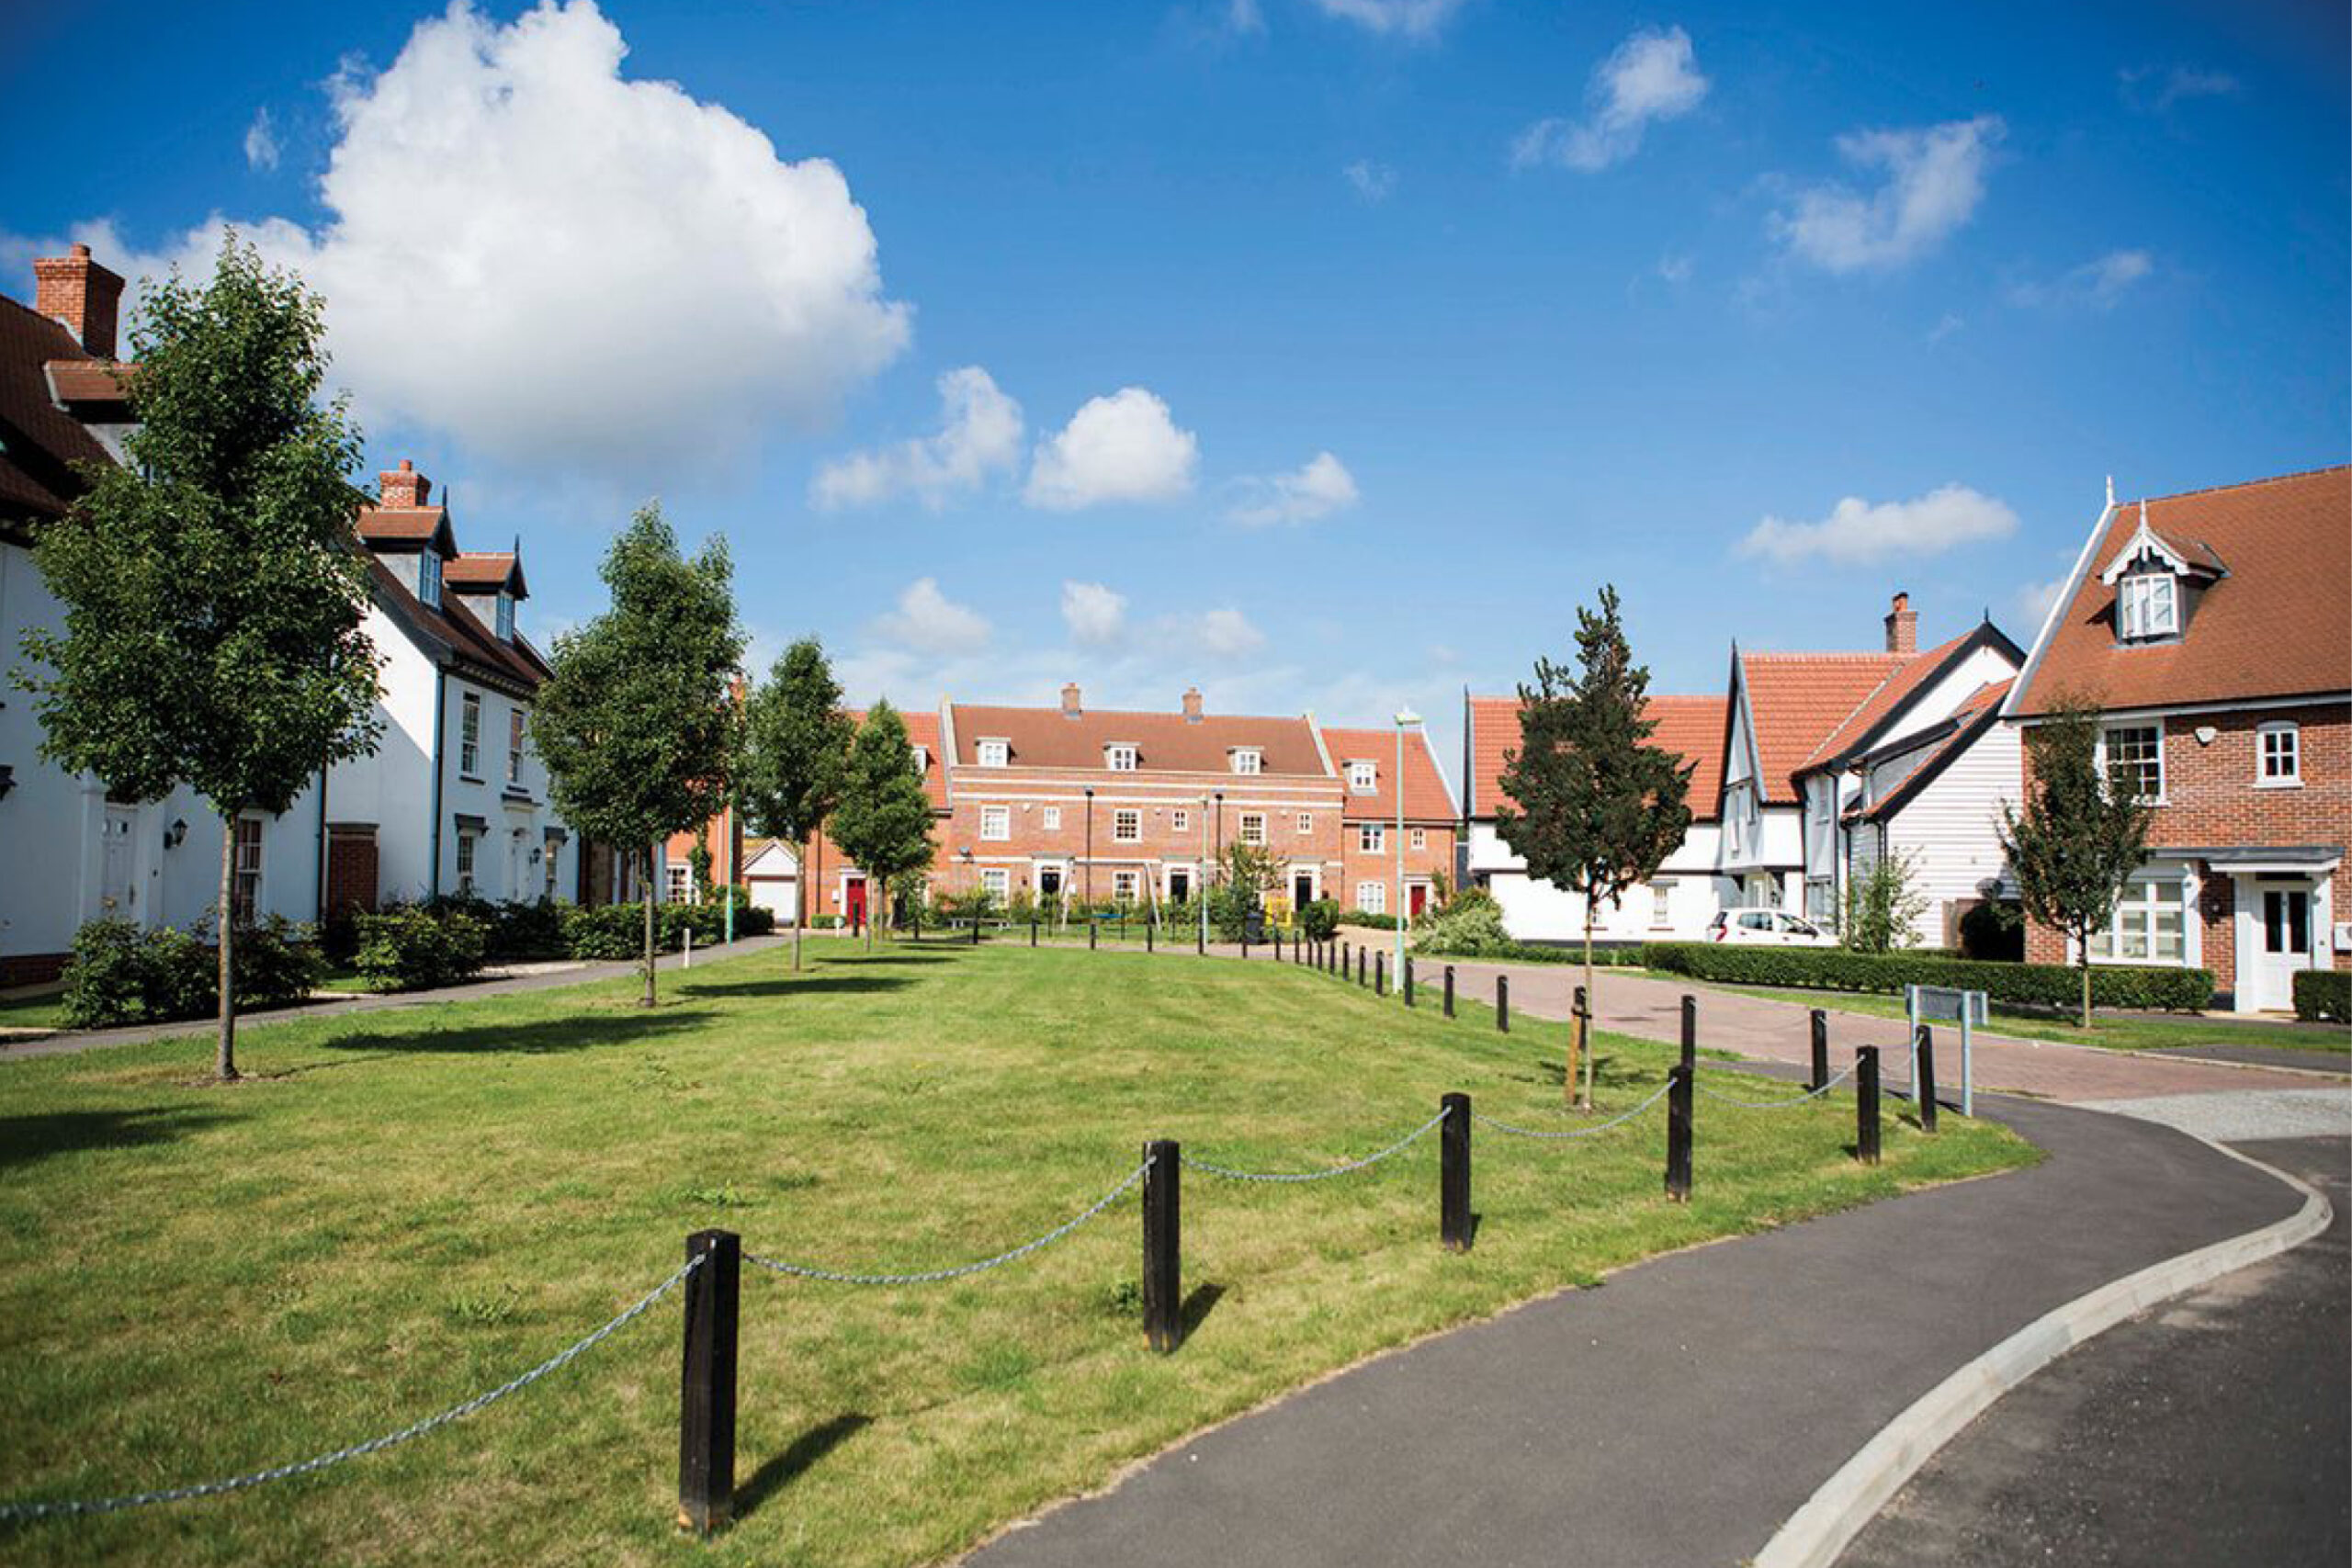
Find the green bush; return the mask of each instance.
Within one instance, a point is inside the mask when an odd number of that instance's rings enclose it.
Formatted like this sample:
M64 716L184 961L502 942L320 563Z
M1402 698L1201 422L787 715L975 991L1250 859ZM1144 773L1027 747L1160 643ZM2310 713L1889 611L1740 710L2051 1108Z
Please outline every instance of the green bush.
M1307 903L1298 910L1298 919L1304 932L1307 937L1319 942L1330 940L1335 934L1341 919L1340 908L1335 899L1322 898Z
M481 971L487 955L489 931L484 921L462 907L399 906L379 914L356 916L358 946L353 962L364 985L377 992L428 989L460 983Z
M1894 994L1907 985L1932 985L1984 991L1993 1001L2062 1009L2079 1003L2080 971L2064 965L1988 963L1919 953L1863 954L1836 949L1754 946L1728 943L1651 943L1645 949L1649 967L1717 982ZM2207 970L2098 965L2091 969L2093 1003L2109 1008L2190 1011L2205 1008L2213 994L2213 976Z
M1500 908L1491 894L1482 888L1471 887L1459 890L1437 916L1426 921L1415 943L1415 952L1438 956L1496 957L1509 956L1516 945L1505 931Z
M2306 1021L2334 1021L2339 1022L2352 1021L2352 970L2304 970L2295 974L2291 987L2296 1017Z
M88 923L76 933L74 959L67 971L61 1015L68 1028L95 1028L200 1017L218 1010L218 949L199 935L168 927L146 931L128 920L104 919ZM307 930L274 916L263 925L239 930L233 957L240 1010L257 1010L283 1006L302 999L322 976L324 964Z
M560 919L563 950L574 958L585 960L628 960L641 958L643 951L643 908L633 902L597 906L561 906ZM654 909L657 950L673 953L681 948L684 932L691 928L696 946L717 944L725 939L726 909L722 903L661 903ZM735 902L735 933L738 937L770 934L775 929L775 912L750 903L748 891L740 886L730 890ZM838 926L841 917L818 915L810 922L815 927Z
M811 930L831 930L840 928L842 923L842 918L840 914L827 913L818 913L810 916L808 923Z
M1399 925L1398 917L1393 914L1370 912L1359 909L1349 909L1340 918L1340 923L1378 930L1393 931Z

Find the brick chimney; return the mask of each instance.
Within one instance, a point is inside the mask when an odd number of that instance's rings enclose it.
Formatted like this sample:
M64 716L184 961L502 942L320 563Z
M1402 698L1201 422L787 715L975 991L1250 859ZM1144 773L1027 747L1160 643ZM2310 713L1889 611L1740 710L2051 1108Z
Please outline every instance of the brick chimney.
M1082 712L1080 687L1074 682L1066 683L1061 690L1061 712L1066 717L1079 717Z
M396 469L380 471L379 476L380 504L386 508L422 508L429 503L431 482L426 477L415 471L412 459L401 459Z
M1198 723L1203 719L1203 696L1196 686L1186 689L1182 700L1182 716L1188 722Z
M1892 654L1912 655L1917 653L1917 614L1909 608L1907 592L1898 592L1893 595L1891 611L1884 619L1886 651Z
M125 285L123 277L94 261L87 244L74 243L65 257L35 259L37 313L62 323L87 353L101 359L114 359L116 353L119 299Z

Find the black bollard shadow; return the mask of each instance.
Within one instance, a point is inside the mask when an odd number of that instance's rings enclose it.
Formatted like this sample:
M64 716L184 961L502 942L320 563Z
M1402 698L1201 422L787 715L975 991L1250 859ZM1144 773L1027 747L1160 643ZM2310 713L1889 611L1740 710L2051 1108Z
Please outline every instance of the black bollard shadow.
M811 1468L833 1450L873 1421L867 1415L854 1412L839 1415L800 1434L783 1452L766 1461L752 1475L737 1488L734 1513L738 1520L747 1517L773 1495Z

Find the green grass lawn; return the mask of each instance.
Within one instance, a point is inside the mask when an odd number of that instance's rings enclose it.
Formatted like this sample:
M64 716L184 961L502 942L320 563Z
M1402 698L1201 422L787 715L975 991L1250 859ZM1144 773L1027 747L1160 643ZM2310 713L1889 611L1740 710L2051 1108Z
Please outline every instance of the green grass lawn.
M44 994L0 998L0 1028L29 1028L51 1029L62 1027L62 993L52 991Z
M2153 1050L2210 1044L2254 1045L2324 1054L2352 1055L2352 1028L2330 1023L2214 1021L2195 1017L2101 1012L2090 1032L2047 1011L2007 1005L1993 1001L1988 1030L2010 1036L2120 1049ZM1644 976L1682 986L1734 991L1882 1018L1904 1019L1906 1015L1902 997L1833 990L1723 985L1661 971L1643 970Z
M632 981L278 1025L245 1040L246 1084L204 1087L202 1039L0 1065L0 1499L110 1495L279 1464L391 1429L504 1380L601 1323L677 1267L688 1231L721 1224L764 1254L871 1271L933 1268L988 1255L1074 1214L1134 1168L1151 1135L1243 1168L1306 1169L1370 1152L1427 1119L1450 1089L1519 1123L1559 1118L1558 1028L1503 1035L1289 967L998 946L855 953L824 943L797 977L780 951L664 977L659 1010L628 1006ZM1302 1187L1184 1179L1185 1280L1198 1325L1172 1358L1141 1345L1136 1206L1131 1196L1067 1240L1004 1269L951 1283L876 1291L744 1274L738 1524L707 1550L674 1530L679 1314L674 1298L568 1369L498 1406L397 1450L237 1495L0 1530L0 1558L14 1563L928 1563L1214 1421L1364 1356L1657 1252L2031 1159L2004 1129L1949 1118L1934 1140L1890 1118L1883 1167L1853 1165L1849 1100L1800 1109L1754 1112L1699 1100L1694 1202L1662 1200L1663 1108L1589 1142L1545 1145L1477 1134L1475 1251L1449 1256L1436 1244L1436 1137L1367 1172ZM1669 1049L1602 1035L1601 1105L1626 1106L1661 1080Z

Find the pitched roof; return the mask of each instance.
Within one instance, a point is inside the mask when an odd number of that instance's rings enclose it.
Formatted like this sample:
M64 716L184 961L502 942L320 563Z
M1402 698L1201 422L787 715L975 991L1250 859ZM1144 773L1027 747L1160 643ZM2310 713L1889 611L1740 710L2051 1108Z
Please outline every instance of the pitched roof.
M1211 715L1193 721L1179 714L1088 709L1073 716L1057 708L953 705L958 765L974 764L979 739L999 738L1010 742L1011 766L1107 772L1103 748L1119 742L1136 746L1138 771L1231 774L1230 751L1238 747L1258 749L1265 774L1328 776L1311 726L1305 718Z
M2352 687L2352 468L2338 467L2145 501L2149 528L2199 565L2209 558L2222 574L2199 595L2179 638L2127 647L2116 639L2116 591L2098 575L2139 526L2143 503L2122 502L2106 512L2064 592L2063 605L2045 626L2007 710L2014 716L2045 713L2063 693L2081 694L2109 708L2134 708L2340 693Z
M1919 656L1886 653L1827 653L1741 652L1736 654L1757 746L1758 780L1764 799L1801 800L1803 792L1798 780L1823 742L1859 713L1889 678Z
M387 507L370 502L361 506L356 525L361 540L372 547L422 545L438 539L442 541L441 554L453 558L458 554L446 507L436 505L421 507Z
M51 364L104 364L86 354L65 328L13 299L0 297L0 524L62 517L85 488L74 469L75 463L112 461L105 447L81 423L58 406L48 378Z
M445 596L439 608L430 607L418 599L381 560L371 554L368 558L378 600L396 619L403 619L446 645L456 666L492 683L532 691L552 672L539 654L518 632L512 645L503 640L452 596Z
M1361 760L1376 763L1375 789L1360 795L1351 788L1343 801L1342 820L1396 820L1397 806L1396 785L1396 730L1325 728L1321 730L1329 751L1343 780L1350 761ZM1454 804L1423 730L1415 730L1405 746L1404 819L1425 823L1451 823L1457 818Z
M128 418L127 373L136 367L85 356L78 358L54 358L44 363L44 375L55 400L65 405L81 405L90 415L105 414L112 418Z
M460 552L444 568L444 585L464 590L488 591L509 590L518 598L528 597L516 553L511 552Z
M2022 663L2025 652L1988 620L1939 646L1920 653L1890 671L1854 711L1815 746L1800 772L1842 767L1874 745L1912 698L1953 670L1979 648L1998 650L2015 665Z
M1849 808L1848 818L1880 821L1898 811L1999 720L1999 706L2013 686L2013 681L2006 680L1980 686L1954 711L1946 726L1927 737L1912 738L1906 743L1918 742L1908 770L1889 784L1870 807Z
M948 806L945 769L945 761L941 749L939 716L933 711L899 709L910 746L923 748L925 760L922 782L926 795L935 811L944 811ZM868 709L845 709L844 714L855 724L863 727Z
M1694 820L1712 821L1719 817L1728 699L1723 696L1660 694L1649 697L1644 715L1657 724L1650 743L1694 764L1688 798ZM1521 744L1519 696L1470 698L1471 784L1469 813L1489 818L1505 796L1499 782L1509 754Z

